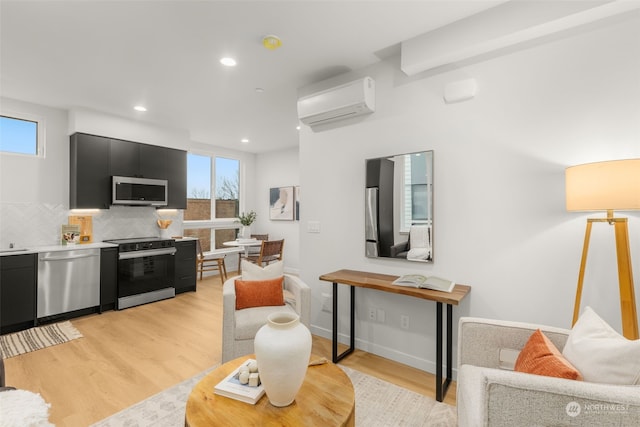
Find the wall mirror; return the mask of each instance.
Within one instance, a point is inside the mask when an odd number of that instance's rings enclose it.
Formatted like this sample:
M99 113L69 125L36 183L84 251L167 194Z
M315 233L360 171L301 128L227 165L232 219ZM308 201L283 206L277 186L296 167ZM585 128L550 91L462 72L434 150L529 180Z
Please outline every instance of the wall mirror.
M365 253L367 257L397 259L418 262L433 262L433 151L423 151L366 160L365 219Z

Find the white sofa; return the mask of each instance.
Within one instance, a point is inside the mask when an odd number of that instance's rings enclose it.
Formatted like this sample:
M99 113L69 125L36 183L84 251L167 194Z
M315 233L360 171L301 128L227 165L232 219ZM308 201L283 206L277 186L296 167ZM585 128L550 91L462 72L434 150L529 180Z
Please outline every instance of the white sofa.
M463 317L459 321L458 345L457 410L459 427L479 426L504 427L523 426L560 426L569 425L592 426L640 426L640 386L610 385L571 380L514 372L510 364L535 330L539 329L562 351L570 331L563 329L532 324Z
M235 281L239 276L229 278L223 285L223 322L222 363L244 355L254 353L254 338L260 327L267 323L267 318L271 313L283 311L292 311L300 316L300 322L309 328L310 321L310 307L311 289L298 277L284 273L285 306L271 306L248 308L236 311Z

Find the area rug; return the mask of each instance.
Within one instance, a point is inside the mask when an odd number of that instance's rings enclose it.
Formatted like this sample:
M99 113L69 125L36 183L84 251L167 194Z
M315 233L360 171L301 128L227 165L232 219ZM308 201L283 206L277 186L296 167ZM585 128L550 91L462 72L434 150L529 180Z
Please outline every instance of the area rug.
M72 325L70 321L63 322L36 327L26 330L10 334L0 336L0 355L5 359L52 346L68 342L74 339L81 338L82 334Z
M434 400L419 394L344 366L340 366L350 378L354 386L356 403L356 426L368 427L373 426L424 426L455 427L457 422L455 407ZM172 387L92 425L92 427L183 427L186 403L192 387L211 370L207 370Z

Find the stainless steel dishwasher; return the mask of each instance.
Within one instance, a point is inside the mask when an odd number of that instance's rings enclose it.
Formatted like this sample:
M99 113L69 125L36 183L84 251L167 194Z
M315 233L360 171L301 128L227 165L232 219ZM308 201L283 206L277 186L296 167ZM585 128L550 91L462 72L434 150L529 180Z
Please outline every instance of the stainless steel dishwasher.
M38 260L38 283L37 316L39 318L70 312L76 310L98 306L100 301L100 249L74 249L39 253Z

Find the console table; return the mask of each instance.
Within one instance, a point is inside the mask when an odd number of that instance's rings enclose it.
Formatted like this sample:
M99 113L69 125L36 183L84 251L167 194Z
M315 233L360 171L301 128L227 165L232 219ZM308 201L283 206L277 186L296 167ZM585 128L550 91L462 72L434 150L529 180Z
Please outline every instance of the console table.
M355 295L355 288L359 287L415 297L436 302L437 306L436 321L436 400L442 402L452 380L452 306L457 305L471 290L470 286L456 284L452 292L445 292L394 285L391 283L399 277L381 274L342 269L334 272L321 275L318 279L333 283L333 308L332 313L333 317L332 338L332 361L336 363L354 351L355 347L354 319ZM350 347L342 353L338 355L338 324L337 320L338 304L338 283L350 286ZM446 364L446 380L442 380L443 345L444 339L443 328L443 304L447 305Z

